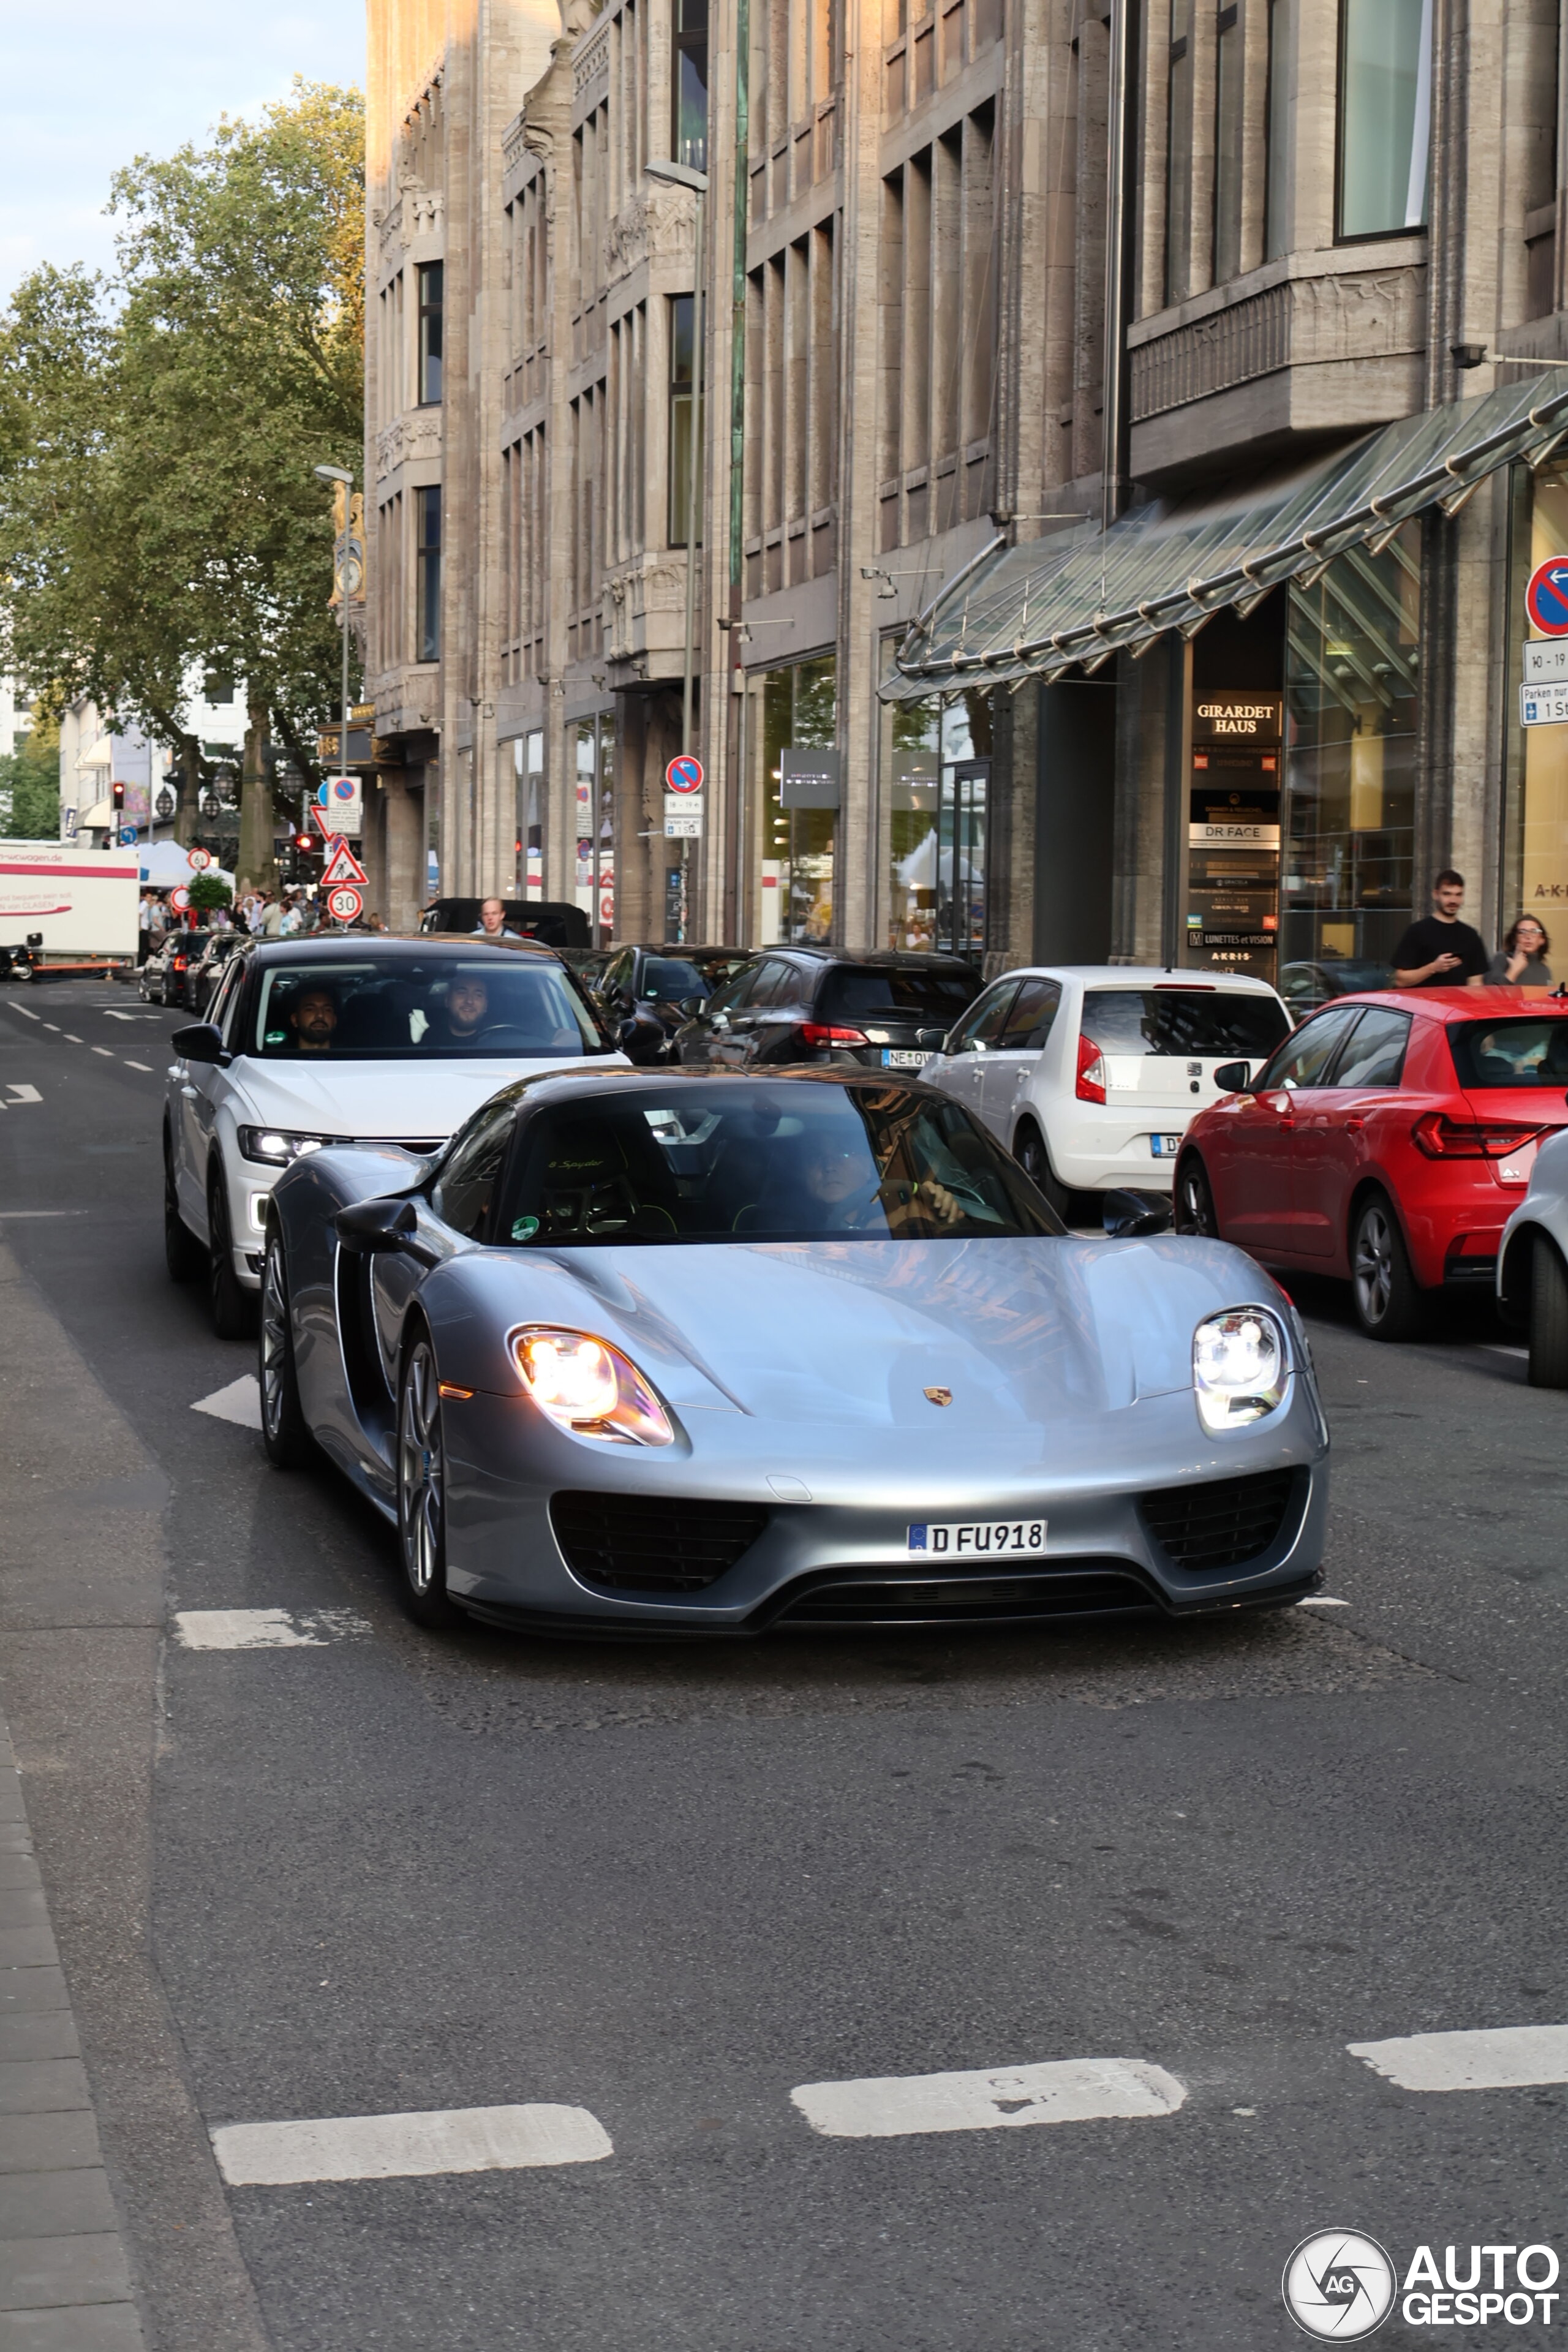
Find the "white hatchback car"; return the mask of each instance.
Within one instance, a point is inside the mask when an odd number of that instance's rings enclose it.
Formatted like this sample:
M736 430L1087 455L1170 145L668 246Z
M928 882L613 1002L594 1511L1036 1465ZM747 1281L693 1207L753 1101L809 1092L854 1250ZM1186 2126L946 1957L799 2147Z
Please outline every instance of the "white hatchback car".
M1262 980L1238 974L1126 966L1029 968L1009 973L987 986L924 1069L925 1079L969 1107L1022 1163L1060 1213L1073 1192L1127 1188L1170 1190L1182 1138L1191 1118L1223 1092L1214 1075L1226 1063L1260 1064L1293 1026L1277 992Z
M574 976L553 952L530 944L436 939L405 940L363 935L283 940L231 959L205 1020L174 1032L163 1118L165 1248L171 1276L182 1282L206 1271L214 1326L221 1338L243 1338L252 1327L271 1189L283 1170L300 1155L328 1144L375 1140L421 1155L436 1152L469 1115L511 1079L562 1066L625 1064Z

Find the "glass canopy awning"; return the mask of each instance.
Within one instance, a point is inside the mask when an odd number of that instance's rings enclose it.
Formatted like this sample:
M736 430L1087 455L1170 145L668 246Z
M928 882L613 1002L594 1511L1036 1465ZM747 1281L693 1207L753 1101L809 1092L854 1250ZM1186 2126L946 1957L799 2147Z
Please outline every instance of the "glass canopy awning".
M1524 382L1393 423L1331 457L1247 491L1136 508L1104 532L1090 523L1012 548L995 541L950 581L906 632L882 698L901 701L954 688L1056 678L1073 667L1096 670L1122 647L1140 653L1169 631L1192 637L1215 611L1229 606L1245 614L1287 580L1310 585L1334 558L1360 546L1379 554L1406 520L1430 506L1454 516L1485 479L1517 458L1538 465L1568 438L1568 381L1541 373Z

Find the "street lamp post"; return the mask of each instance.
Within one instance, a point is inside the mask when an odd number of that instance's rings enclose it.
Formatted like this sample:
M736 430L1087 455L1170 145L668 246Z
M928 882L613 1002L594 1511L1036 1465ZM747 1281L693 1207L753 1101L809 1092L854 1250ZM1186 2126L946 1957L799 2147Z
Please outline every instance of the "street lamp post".
M351 472L336 466L322 464L312 468L317 478L342 486L342 577L336 582L340 591L342 643L341 688L340 775L347 777L349 756L349 618L350 587L347 544L351 528L350 495L353 477ZM302 830L308 824L308 808L301 813ZM334 568L338 558L334 551Z
M650 160L645 167L650 179L689 188L695 195L692 384L691 423L688 444L687 569L681 735L681 751L692 752L692 714L695 647L698 487L700 478L701 443L706 437L703 319L703 237L706 198L710 184L708 173L668 160ZM689 919L686 882L687 848L681 842L682 929Z

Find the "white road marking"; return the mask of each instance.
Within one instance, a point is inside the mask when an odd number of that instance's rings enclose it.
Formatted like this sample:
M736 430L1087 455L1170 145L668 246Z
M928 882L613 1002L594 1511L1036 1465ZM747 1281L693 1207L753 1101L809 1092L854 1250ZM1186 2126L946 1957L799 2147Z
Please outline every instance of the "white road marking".
M1352 1605L1348 1600L1321 1596L1304 1598L1297 1605L1301 1607L1315 1608L1336 1608L1348 1607Z
M133 1023L144 1016L116 1009L108 1009L104 1017L112 1018L121 1022Z
M193 1404L191 1409L238 1426L259 1431L262 1427L258 1381L255 1373L247 1373Z
M790 2095L816 2132L834 2137L882 2137L1172 2115L1185 2102L1185 2086L1163 2070L1143 2062L1121 2059L1084 2059L920 2076L840 2081L797 2086Z
M37 1021L40 1020L41 1016L20 1005L14 1005L11 1009L25 1017Z
M114 1058L111 1050L95 1045L91 1049L94 1053L108 1058Z
M228 2186L272 2186L504 2170L599 2161L614 2155L612 2141L596 2118L584 2108L561 2105L533 2104L429 2112L228 2126L213 2130L211 2137L221 2173Z
M371 1633L370 1623L351 1611L267 1608L183 1611L175 1613L174 1624L180 1642L187 1649L232 1651L300 1646L323 1646L333 1641Z
M69 1033L62 1033L65 1036L67 1041L79 1044L84 1042L80 1037Z
M55 1034L60 1034L58 1025L51 1023L44 1022L42 1024Z
M8 1219L67 1218L91 1213L85 1210L26 1209L23 1210L0 1211L0 1218Z
M38 1104L42 1098L38 1089L29 1084L9 1082L8 1091L17 1104Z
M1528 1359L1529 1350L1525 1347L1494 1343L1482 1343L1483 1351L1493 1352L1518 1359Z
M124 1066L145 1074L153 1074L150 1066L127 1058Z
M1346 2046L1350 2053L1403 2089L1420 2092L1502 2089L1568 2083L1568 2025L1541 2025L1423 2034Z

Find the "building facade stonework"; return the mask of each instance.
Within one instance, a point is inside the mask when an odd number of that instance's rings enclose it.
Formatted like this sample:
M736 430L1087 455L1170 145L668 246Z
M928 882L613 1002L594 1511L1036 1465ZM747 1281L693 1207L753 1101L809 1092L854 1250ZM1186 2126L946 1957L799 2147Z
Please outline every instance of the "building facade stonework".
M1073 662L984 639L1000 582L1051 583L1068 544L1100 543L1109 383L1118 520L1079 618L1110 606L1128 535L1288 510L1289 491L1381 430L1448 416L1565 357L1559 0L1507 10L1452 0L567 0L563 10L372 3L367 475L377 780L368 845L393 901L411 909L435 856L442 889L575 899L600 934L954 948L994 969L1026 957L1227 962L1269 972L1383 958L1441 862L1464 866L1484 929L1568 883L1568 753L1518 720L1523 579L1533 557L1568 550L1568 499L1545 431L1455 494L1253 594L1246 582L1136 648L1098 647ZM707 772L700 839L666 838L663 773L681 738L689 605L694 748ZM1275 733L1247 756L1205 740L1196 704L1229 694L1267 699ZM1211 849L1220 785L1248 835L1233 855ZM803 762L837 780L805 806L786 776ZM665 160L707 174L704 197L649 170ZM1127 167L1112 188L1106 160L1114 104Z

